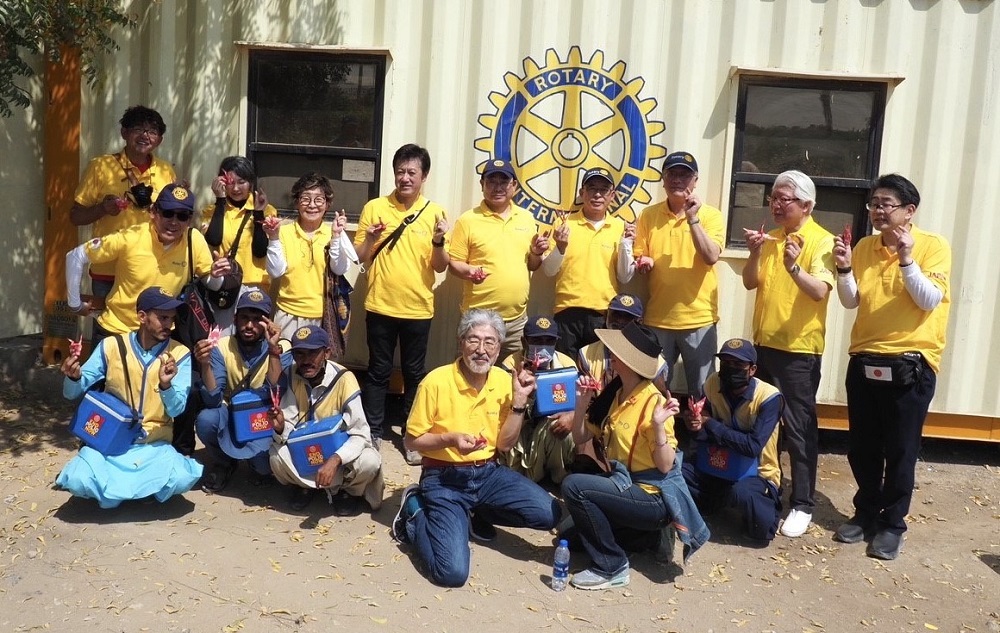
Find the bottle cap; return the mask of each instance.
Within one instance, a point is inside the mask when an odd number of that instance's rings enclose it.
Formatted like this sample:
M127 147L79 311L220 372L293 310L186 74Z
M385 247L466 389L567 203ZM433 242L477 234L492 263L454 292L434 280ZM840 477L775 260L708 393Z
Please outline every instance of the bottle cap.
M568 541L565 539L560 539L558 543L559 546L564 546L568 547Z

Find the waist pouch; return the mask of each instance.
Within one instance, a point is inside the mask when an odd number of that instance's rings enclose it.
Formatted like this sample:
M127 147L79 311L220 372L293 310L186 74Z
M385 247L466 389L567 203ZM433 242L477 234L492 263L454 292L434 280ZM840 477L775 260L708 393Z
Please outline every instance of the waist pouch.
M868 383L883 386L902 387L911 386L917 382L925 369L922 355L916 352L906 352L901 354L890 355L863 353L854 354L853 358L860 364L864 377Z

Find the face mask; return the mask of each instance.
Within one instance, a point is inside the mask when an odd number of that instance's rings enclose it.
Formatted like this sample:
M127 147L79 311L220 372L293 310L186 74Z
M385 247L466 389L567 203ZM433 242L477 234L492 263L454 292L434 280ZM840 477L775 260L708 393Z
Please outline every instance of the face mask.
M719 374L722 391L726 393L734 393L748 386L750 381L750 375L749 368L744 369L725 365L720 367Z
M547 368L555 356L555 345L541 345L529 344L525 353L525 360L532 362L536 360L541 368Z

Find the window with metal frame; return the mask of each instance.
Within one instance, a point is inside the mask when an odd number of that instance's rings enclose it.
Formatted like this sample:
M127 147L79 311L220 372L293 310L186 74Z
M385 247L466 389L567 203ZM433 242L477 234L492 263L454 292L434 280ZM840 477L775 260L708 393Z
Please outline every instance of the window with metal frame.
M871 231L865 204L870 184L878 175L887 86L880 82L863 82L832 79L809 79L745 75L740 77L726 247L745 248L744 228L775 228L767 201L774 178L783 171L797 169L809 175L817 187L817 199L813 218L832 233L840 234L848 224L856 241Z
M344 208L349 222L356 222L364 203L379 195L379 175L384 98L385 59L380 56L358 55L313 51L249 50L247 155L254 163L260 184L282 216L295 217L297 208L291 197L291 185L302 175L312 171L327 176L333 183L335 194L328 216Z

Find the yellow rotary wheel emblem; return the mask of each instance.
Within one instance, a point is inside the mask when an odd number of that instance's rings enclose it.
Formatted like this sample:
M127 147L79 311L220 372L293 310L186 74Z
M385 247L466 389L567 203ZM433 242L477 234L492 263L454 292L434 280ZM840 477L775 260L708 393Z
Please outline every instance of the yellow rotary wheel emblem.
M579 47L573 46L564 63L553 48L546 51L544 67L529 57L523 60L524 77L508 72L504 77L508 93L491 92L488 96L497 113L480 115L479 122L490 134L475 141L475 148L488 154L479 168L489 159L507 159L514 168L519 185L514 202L532 212L540 223L551 224L556 220L554 211L578 208L576 197L583 172L592 168L607 168L616 183L615 198L611 210L627 221L634 221L637 211L651 199L643 186L643 182L659 182L660 176L652 161L666 155L666 148L656 144L653 139L665 130L664 123L647 118L656 106L655 98L643 99L639 96L645 82L641 77L625 81L626 64L620 60L605 70L603 51L597 51L585 63Z

